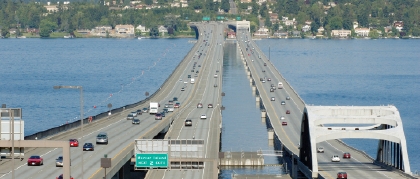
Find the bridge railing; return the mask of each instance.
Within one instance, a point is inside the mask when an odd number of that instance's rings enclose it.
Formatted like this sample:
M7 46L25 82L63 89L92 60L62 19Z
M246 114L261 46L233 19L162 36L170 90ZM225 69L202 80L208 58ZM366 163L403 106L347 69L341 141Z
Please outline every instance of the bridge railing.
M42 131L24 137L25 140L32 140L45 138L50 136L76 128L80 126L80 120L77 120L70 123L68 123L55 127ZM182 64L186 61L187 57L190 53L187 53L184 57L182 61L176 66L172 72L166 79L162 84L154 93L142 100L138 102L120 107L110 110L111 114L113 114L124 111L124 110L134 108L140 105L144 104L154 97L167 83L168 81L173 75L179 67ZM93 116L92 117L93 122L94 121L106 118L109 116L108 113L110 111L106 111ZM83 119L84 124L88 123L88 117ZM193 48L194 49L198 48L196 44Z

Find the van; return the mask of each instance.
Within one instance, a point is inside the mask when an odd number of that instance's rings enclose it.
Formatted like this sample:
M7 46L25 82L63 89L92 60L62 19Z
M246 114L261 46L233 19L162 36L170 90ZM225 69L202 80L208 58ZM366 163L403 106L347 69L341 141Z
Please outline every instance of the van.
M108 144L108 136L106 132L101 132L97 135L96 140L96 144Z

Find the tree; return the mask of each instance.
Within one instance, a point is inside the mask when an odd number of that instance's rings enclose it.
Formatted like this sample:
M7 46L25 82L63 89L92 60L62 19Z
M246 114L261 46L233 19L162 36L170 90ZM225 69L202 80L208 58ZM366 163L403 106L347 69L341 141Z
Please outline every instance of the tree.
M279 30L279 26L281 26L277 23L275 23L274 25L273 23L272 30L274 32L275 32Z
M229 0L222 0L221 2L221 6L220 7L223 11L227 13L228 11L229 13L230 7Z
M144 0L144 3L147 5L152 5L153 4L153 0Z
M412 35L415 36L420 36L420 28L418 27L416 27L412 29Z
M314 21L311 23L311 30L312 34L316 34L318 29L320 28L318 24Z
M378 39L379 38L379 34L377 30L371 30L369 33L369 37L373 39Z
M45 38L50 36L51 32L52 32L57 28L57 24L48 20L49 19L43 19L40 24L40 28L39 33L41 37L41 38Z
M266 17L265 19L265 23L264 23L267 28L273 27L272 26L272 22L270 21L270 17Z
M346 18L343 20L343 24L341 25L343 25L343 29L349 30L353 29L353 25L352 21L348 18Z
M335 30L342 29L343 27L343 21L341 17L335 16L330 19L329 20L329 24L331 28L331 30Z
M4 25L1 30L1 36L5 38L11 37L10 36L9 28L8 30Z
M155 26L151 28L149 34L151 35L149 36L155 37L159 36L159 31L157 26Z

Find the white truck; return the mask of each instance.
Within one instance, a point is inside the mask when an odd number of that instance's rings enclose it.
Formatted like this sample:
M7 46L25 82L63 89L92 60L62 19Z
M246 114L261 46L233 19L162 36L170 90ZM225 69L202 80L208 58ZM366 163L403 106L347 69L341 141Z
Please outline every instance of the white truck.
M159 103L157 102L150 102L150 107L149 114L154 114L158 113L158 111Z
M193 78L191 78L191 82L189 83L194 84L195 83L195 79Z

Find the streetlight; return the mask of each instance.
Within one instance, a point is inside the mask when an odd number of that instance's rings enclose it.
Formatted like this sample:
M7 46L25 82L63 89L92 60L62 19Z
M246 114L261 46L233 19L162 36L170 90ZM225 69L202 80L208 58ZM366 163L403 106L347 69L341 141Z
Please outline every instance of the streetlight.
M81 128L81 132L82 136L80 140L80 144L83 144L83 139L84 135L83 128L83 87L81 86L53 86L54 89L60 89L64 88L71 89L80 89L80 114ZM83 155L83 151L82 153L82 158L81 167L82 171L81 176L82 174L82 179L84 178L83 176L84 172L83 161L84 163Z

